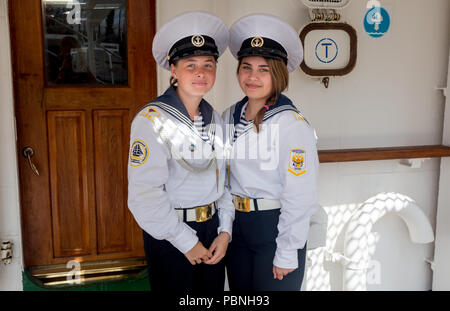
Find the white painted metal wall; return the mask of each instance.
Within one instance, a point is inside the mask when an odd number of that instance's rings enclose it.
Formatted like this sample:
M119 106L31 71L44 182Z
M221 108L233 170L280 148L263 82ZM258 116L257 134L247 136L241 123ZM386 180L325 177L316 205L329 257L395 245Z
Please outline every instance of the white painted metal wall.
M433 290L450 290L450 224L449 226L450 218L450 158L446 158L441 160L441 164L439 186L438 205L436 221L436 236L434 260ZM443 144L450 147L450 52L449 54L449 59L447 83L447 87L443 90L446 95L446 103L444 116L443 137Z
M5 240L10 240L13 244L13 262L9 265L4 265L0 261L0 290L22 290L22 261L21 242L20 219L17 166L16 153L15 129L11 64L9 30L7 0L0 0L0 42L3 42L0 46L0 157L0 241Z
M290 75L290 85L287 95L292 98L316 129L319 136L319 149L333 149L440 144L442 140L443 112L443 98L441 92L436 90L436 86L444 85L446 79L450 37L450 2L446 0L433 1L433 5L424 0L380 0L381 4L388 10L391 17L391 28L383 38L373 39L364 32L363 23L367 1L353 0L343 13L343 19L356 29L358 37L358 58L356 68L348 76L331 79L329 88L325 89L317 80L308 78L300 69ZM401 165L398 160L329 164L321 164L319 185L320 203L328 213L328 234L327 247L309 252L310 269L304 289L311 290L343 290L343 268L340 263L332 262L325 253L344 253L344 235L348 221L362 203L381 192L395 192L412 198L425 214L434 229L435 225L440 168L440 159L426 160L419 169ZM371 248L372 260L368 275L367 290L430 290L432 286L432 271L425 259L432 259L434 254L434 243L424 244L414 244L411 240L405 223L396 215L388 214L374 225ZM157 4L158 26L177 14L192 10L203 10L218 15L229 25L242 16L253 13L269 13L279 16L299 30L308 23L308 12L299 0L282 0L275 3L270 0L232 0L226 1L194 0L187 2L179 0L159 0ZM218 75L215 87L207 97L217 110L222 111L243 96L236 81L236 62L228 51L219 61ZM158 75L158 89L162 93L168 85L169 73L159 68ZM448 243L440 246L448 251ZM441 220L448 225L449 218Z

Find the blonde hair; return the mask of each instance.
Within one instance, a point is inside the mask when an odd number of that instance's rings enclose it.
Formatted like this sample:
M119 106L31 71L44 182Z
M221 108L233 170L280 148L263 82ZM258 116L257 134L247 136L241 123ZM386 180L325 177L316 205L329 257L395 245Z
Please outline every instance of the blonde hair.
M272 107L277 101L282 92L286 90L288 86L289 82L289 73L286 65L283 60L269 58L265 58L269 67L272 80L272 92L271 96L267 99L266 106ZM254 125L257 133L259 133L262 122L266 111L267 111L265 107L262 107L258 112L254 120ZM239 69L242 63L243 58L239 60L237 72L239 74Z

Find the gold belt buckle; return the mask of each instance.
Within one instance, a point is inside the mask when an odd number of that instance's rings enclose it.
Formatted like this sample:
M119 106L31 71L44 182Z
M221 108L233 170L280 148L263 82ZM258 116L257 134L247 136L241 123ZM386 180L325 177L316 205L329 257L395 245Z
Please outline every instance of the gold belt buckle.
M196 218L196 222L204 222L212 218L212 204L207 205L198 207L195 208Z
M235 207L238 211L245 212L250 212L250 198L246 198L235 196Z

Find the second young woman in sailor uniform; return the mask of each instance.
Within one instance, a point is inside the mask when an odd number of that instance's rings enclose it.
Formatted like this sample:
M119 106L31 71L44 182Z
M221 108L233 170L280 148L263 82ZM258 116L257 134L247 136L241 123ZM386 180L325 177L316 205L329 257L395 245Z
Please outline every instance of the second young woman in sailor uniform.
M233 237L227 253L227 267L230 290L238 290L243 291L300 290L304 272L307 239L310 217L318 207L317 188L318 161L315 132L290 99L281 93L288 87L289 73L298 67L302 59L302 47L300 39L293 28L278 18L270 15L251 15L238 20L230 29L230 51L239 61L237 73L239 84L246 97L223 113L226 122L231 125L228 135L227 144L229 152L229 184L236 210L233 228Z

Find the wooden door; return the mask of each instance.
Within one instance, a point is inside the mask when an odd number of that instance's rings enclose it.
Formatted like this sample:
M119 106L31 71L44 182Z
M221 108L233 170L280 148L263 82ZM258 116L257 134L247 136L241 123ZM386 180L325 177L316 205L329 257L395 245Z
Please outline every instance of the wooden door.
M9 5L14 79L21 208L23 251L26 267L66 263L75 258L80 261L95 261L143 257L142 232L127 209L127 165L130 123L136 111L156 96L156 66L152 56L151 45L155 30L155 0L71 0L67 1L31 0L10 0ZM25 147L31 147L34 152L29 161L22 153ZM57 14L67 14L67 22L60 18ZM39 176L31 169L31 163L37 168ZM71 62L64 63L68 56Z

